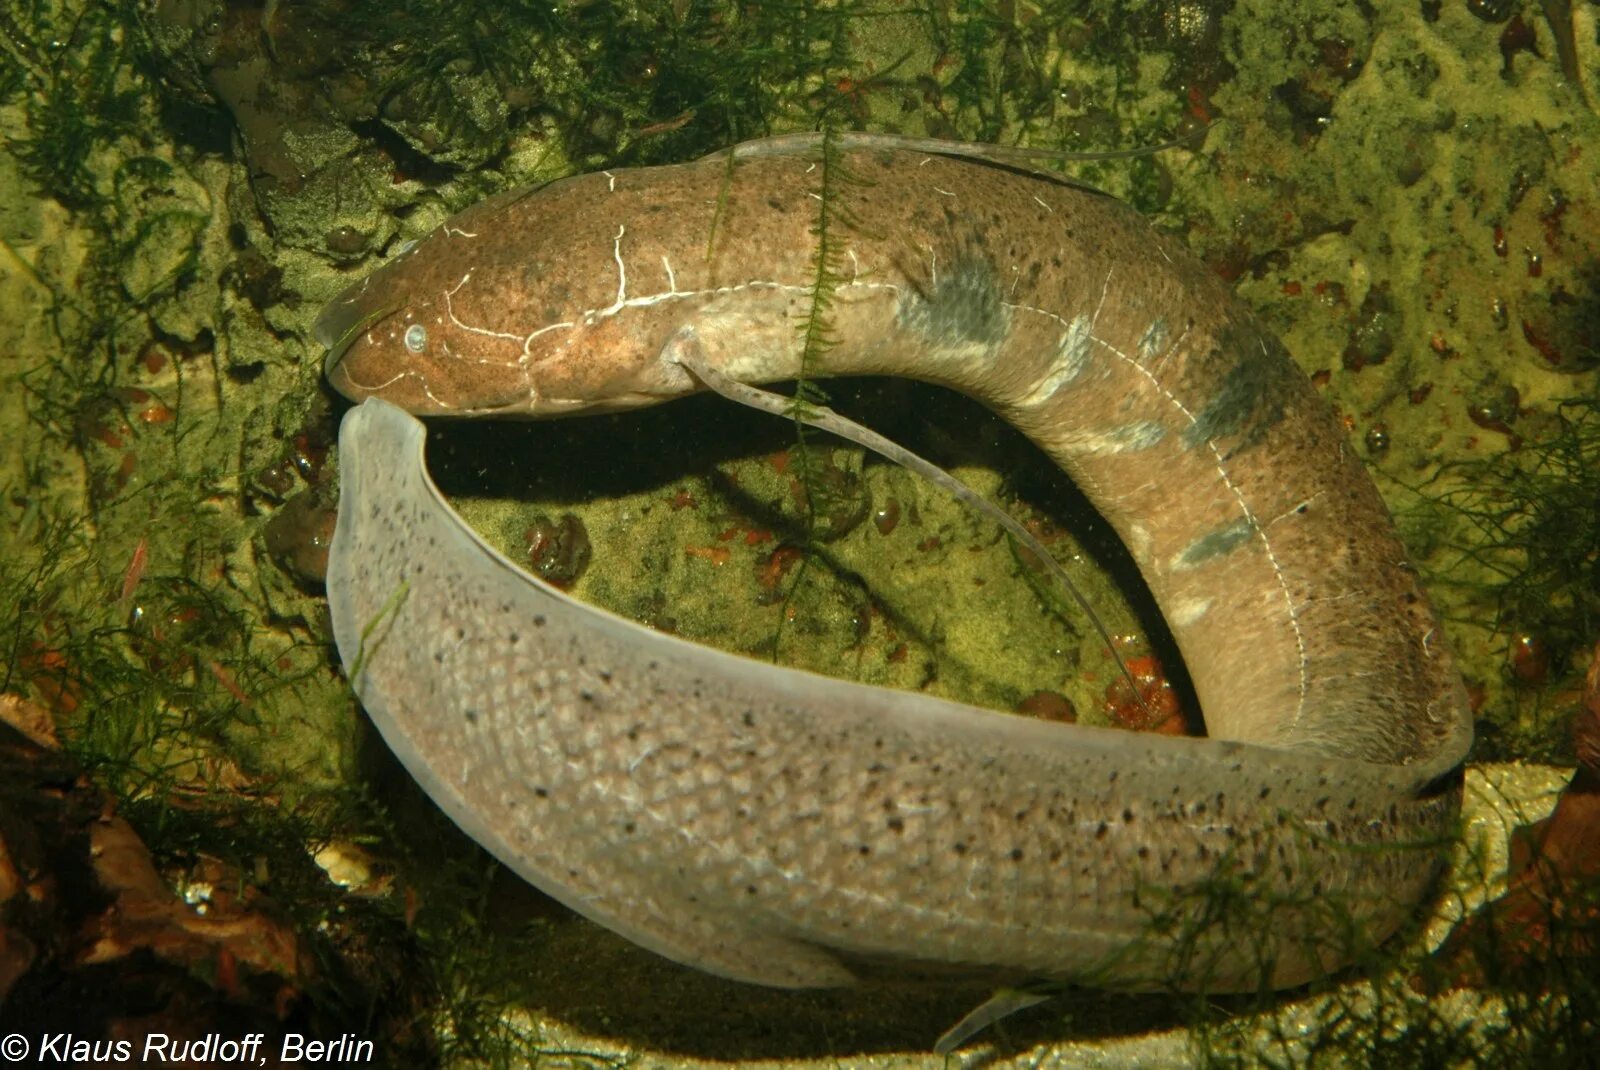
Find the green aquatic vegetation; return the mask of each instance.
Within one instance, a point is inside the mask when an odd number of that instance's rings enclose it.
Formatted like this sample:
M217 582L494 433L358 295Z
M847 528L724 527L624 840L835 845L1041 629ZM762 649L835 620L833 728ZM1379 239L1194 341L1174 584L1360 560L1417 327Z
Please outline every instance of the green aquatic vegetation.
M173 194L177 180L172 164L145 151L132 133L151 120L151 88L140 75L142 37L120 8L91 8L71 18L54 6L39 4L1 26L20 43L8 57L21 73L24 132L9 145L21 175L38 195L68 208L81 253L32 276L48 297L43 316L57 345L21 370L20 381L29 398L29 415L35 424L77 448L93 470L104 467L88 444L114 421L136 428L125 383L132 355L153 338L148 305L168 295L192 275L198 264L195 236L206 225L202 210Z
M285 673L238 609L183 575L146 575L127 599L83 580L96 556L95 540L82 523L58 521L24 532L39 552L28 561L0 558L0 619L8 623L0 659L0 691L27 693L53 706L64 748L118 801L118 812L138 830L162 872L181 890L191 869L207 859L232 880L230 894L263 897L270 914L289 921L316 963L305 981L309 1012L322 1030L373 1036L397 1063L424 1065L441 1059L485 1059L492 1065L516 1065L542 1054L537 1032L512 1025L506 1015L526 997L521 963L539 954L537 931L493 932L484 905L497 867L430 808L409 816L404 827L359 785L307 793L293 769L265 772L246 768L250 748L240 746L241 732L267 730L282 717L271 705L321 669ZM312 854L331 842L376 845L386 860L383 871L405 894L354 894L329 879ZM430 1028L416 1029L416 1014L425 1016Z
M29 134L10 146L25 175L63 204L74 209L92 208L105 200L105 194L98 184L95 152L123 135L140 114L142 90L128 79L128 23L113 10L71 12L41 1L19 5L0 19L0 31L12 47L0 53L0 89L29 90L22 96Z
M362 0L326 14L333 31L369 58L392 116L442 115L444 130L464 137L476 135L464 110L462 87L475 77L486 78L512 118L531 115L555 122L573 155L613 163L651 163L696 156L766 131L780 112L812 110L806 99L824 77L833 43L851 19L872 16L864 4L768 4L739 7L694 3L556 5L485 0L459 4L412 0L397 4Z
M1496 911L1497 904L1466 911L1477 932L1465 957L1452 941L1445 952L1426 952L1416 932L1380 947L1368 947L1360 960L1364 980L1347 986L1331 980L1311 985L1311 1001L1299 1008L1280 999L1250 997L1191 1001L1184 1014L1196 1065L1210 1067L1277 1066L1344 1067L1357 1055L1361 1065L1398 1068L1448 1066L1492 1068L1515 1066L1581 1067L1589 1065L1597 1038L1600 991L1594 951L1594 886L1556 883L1548 912L1531 930L1522 920ZM1481 851L1468 849L1457 854L1458 877L1470 883L1488 879L1491 869Z
M1509 452L1490 461L1490 482L1508 488L1504 499L1484 502L1472 520L1493 545L1507 552L1514 561L1501 567L1506 581L1499 594L1501 622L1546 634L1562 655L1569 655L1600 634L1600 401L1592 398L1568 399L1557 406L1548 434L1528 445L1529 462L1518 463Z
M1488 458L1448 463L1419 491L1427 505L1415 534L1435 543L1448 559L1435 569L1440 586L1485 590L1495 604L1494 630L1510 645L1519 634L1533 637L1548 647L1556 684L1576 673L1575 656L1591 647L1600 633L1600 401L1586 396L1560 401L1519 450L1500 452ZM1563 749L1560 740L1525 740L1537 753L1557 753Z
M837 290L844 282L843 261L846 232L860 225L843 199L843 186L860 184L861 180L849 172L838 149L835 129L825 124L821 133L816 218L810 230L815 242L806 316L798 328L801 336L800 374L791 404L797 443L796 456L808 519L808 542L819 538L828 516L847 504L839 500L838 483L825 479L809 443L808 430L803 418L809 408L826 404L827 396L816 383L814 376L825 367L825 353L837 344L830 316Z
M965 2L930 6L920 14L946 75L931 86L924 75L919 86L942 118L929 129L934 135L1074 150L1159 144L1182 132L1186 89L1202 93L1218 79L1220 4L1209 2L1182 5L1150 4L1111 6L1081 0L1043 0L1025 19L992 4ZM1166 208L1173 186L1160 160L1148 156L1110 165L1087 163L1074 169L1075 179L1115 191L1147 214ZM1167 72L1158 84L1145 76L1146 67L1160 65Z

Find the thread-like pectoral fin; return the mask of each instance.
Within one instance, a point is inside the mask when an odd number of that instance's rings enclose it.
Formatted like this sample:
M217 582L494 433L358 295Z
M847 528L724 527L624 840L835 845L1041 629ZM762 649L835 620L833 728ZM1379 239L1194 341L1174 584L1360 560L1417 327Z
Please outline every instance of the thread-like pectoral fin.
M709 363L694 328L686 327L675 333L662 348L662 362L682 366L711 391L726 399L772 415L789 418L852 442L923 477L973 510L999 525L1017 544L1027 550L1077 606L1100 637L1106 649L1130 687L1137 703L1150 715L1140 687L1123 660L1116 643L1090 601L1046 547L1015 518L950 473L903 446L825 406L805 402L800 396L789 397L734 380Z

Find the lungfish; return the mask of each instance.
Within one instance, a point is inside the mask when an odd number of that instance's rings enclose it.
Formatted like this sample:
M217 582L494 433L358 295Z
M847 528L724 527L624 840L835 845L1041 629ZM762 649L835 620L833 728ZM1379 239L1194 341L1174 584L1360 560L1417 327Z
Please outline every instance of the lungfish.
M327 585L336 639L356 692L389 745L447 814L511 869L576 911L675 961L742 981L785 987L839 986L871 973L961 970L1138 989L1253 990L1296 985L1344 966L1398 929L1428 892L1457 816L1472 721L1437 619L1380 498L1332 414L1278 342L1183 248L1111 197L940 143L838 134L759 140L690 164L591 173L497 196L464 211L337 297L316 323L333 386L357 401L340 430L341 502ZM421 416L516 418L612 411L665 402L709 386L746 401L771 381L851 375L903 376L964 391L1020 430L1081 487L1129 548L1165 616L1194 680L1209 737L1175 738L1040 721L768 665L690 644L579 603L516 567L461 522L426 474Z

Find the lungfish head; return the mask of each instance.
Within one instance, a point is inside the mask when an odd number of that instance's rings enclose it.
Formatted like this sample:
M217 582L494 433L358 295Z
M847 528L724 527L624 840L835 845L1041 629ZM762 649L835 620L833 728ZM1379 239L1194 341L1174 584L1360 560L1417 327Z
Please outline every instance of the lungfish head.
M529 411L530 391L522 337L463 320L455 296L472 285L471 269L459 269L446 254L449 239L442 229L420 242L410 244L380 268L343 291L318 316L312 334L328 351L324 369L332 386L354 401L375 395L417 414L460 415Z
M595 287L615 289L611 241L577 240L571 234L561 190L599 176L588 176L530 191L515 191L492 198L451 219L336 297L315 321L313 336L328 349L325 369L332 386L354 401L375 395L419 415L544 415L633 408L692 391L695 383L675 365L665 366L660 357L666 326L639 316L607 316ZM599 263L581 254L599 250Z

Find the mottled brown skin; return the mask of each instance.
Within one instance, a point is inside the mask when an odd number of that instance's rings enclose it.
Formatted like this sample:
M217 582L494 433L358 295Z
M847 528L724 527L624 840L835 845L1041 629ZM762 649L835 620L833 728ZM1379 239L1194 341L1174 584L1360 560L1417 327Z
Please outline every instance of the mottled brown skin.
M862 138L829 161L834 281L827 322L836 341L808 375L904 374L972 394L1028 435L1075 479L1126 541L1168 618L1194 678L1212 741L1177 740L1158 766L1183 794L1250 805L1235 792L1270 769L1285 780L1267 808L1316 825L1335 796L1349 805L1333 837L1343 842L1436 843L1454 820L1460 785L1439 779L1459 765L1470 742L1470 716L1448 653L1381 501L1327 409L1278 344L1185 251L1110 198L985 162ZM725 156L682 166L581 176L472 207L345 294L318 321L333 385L353 398L379 396L419 415L537 415L624 408L666 400L698 388L683 353L745 383L793 378L801 371L801 327L811 313L822 166L815 144L753 142ZM1346 851L1284 869L1349 894L1379 939L1402 921L1438 866L1431 847L1403 863L1375 865ZM1158 823L1145 822L1102 862L1143 872L1134 887L1203 885L1216 854L1203 849L1176 874ZM986 963L979 942L957 948L871 948L870 956ZM1292 984L1337 963L1341 955L1312 954L1265 969L1270 984ZM1108 876L1106 924L1140 915L1139 894ZM650 946L722 973L752 976L658 938ZM849 953L848 939L822 923L803 939ZM1244 772L1234 767L1216 739L1247 742ZM1112 815L1123 811L1115 778L1094 797ZM1064 749L1087 737L1078 726L1050 725ZM1033 790L1011 778L992 785L999 794ZM896 887L910 879L887 869L875 878ZM627 923L593 908L589 913L627 932ZM1172 966L1178 984L1207 985ZM1228 984L1252 986L1236 969Z

